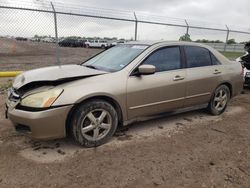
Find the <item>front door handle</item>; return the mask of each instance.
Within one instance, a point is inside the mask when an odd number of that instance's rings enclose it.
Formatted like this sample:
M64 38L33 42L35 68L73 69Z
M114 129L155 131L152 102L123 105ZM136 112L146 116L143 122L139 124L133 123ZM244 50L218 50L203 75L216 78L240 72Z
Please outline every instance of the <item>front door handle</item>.
M214 74L221 74L221 71L220 71L216 69L214 70Z
M174 77L173 81L185 80L184 79L184 77L182 77L178 75Z

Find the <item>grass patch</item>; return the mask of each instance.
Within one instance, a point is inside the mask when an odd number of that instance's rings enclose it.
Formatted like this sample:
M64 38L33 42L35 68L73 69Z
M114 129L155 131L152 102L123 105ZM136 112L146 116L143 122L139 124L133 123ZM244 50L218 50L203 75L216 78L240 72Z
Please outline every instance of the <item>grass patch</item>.
M220 52L229 59L232 60L234 60L239 57L245 54L246 53L238 52Z

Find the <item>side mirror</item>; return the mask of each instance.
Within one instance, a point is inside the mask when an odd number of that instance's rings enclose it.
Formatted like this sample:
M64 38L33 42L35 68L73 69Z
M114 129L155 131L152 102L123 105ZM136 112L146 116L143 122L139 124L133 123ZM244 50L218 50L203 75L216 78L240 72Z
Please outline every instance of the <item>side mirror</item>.
M156 70L156 67L153 65L140 65L138 68L138 73L141 75L145 75L154 74Z

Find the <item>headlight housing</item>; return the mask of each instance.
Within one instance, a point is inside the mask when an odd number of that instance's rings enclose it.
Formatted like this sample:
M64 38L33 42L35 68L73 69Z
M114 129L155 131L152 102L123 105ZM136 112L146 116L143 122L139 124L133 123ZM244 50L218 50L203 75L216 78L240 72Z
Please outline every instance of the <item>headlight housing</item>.
M46 108L51 106L61 94L63 91L63 89L51 89L46 91L33 94L31 94L22 99L20 104L23 106L27 107L40 108Z

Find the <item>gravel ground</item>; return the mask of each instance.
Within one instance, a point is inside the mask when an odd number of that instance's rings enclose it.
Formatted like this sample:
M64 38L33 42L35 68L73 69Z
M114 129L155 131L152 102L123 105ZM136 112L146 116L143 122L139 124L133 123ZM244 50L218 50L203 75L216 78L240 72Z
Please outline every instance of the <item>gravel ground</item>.
M194 111L137 123L129 126L127 130L117 133L111 142L100 147L91 149L81 148L69 139L65 139L41 142L31 140L26 136L15 132L9 121L4 119L4 95L0 94L0 187L98 187L180 187L250 187L250 123L249 119L250 105L250 90L245 90L245 93L233 99L227 111L222 116L211 116L202 110Z

